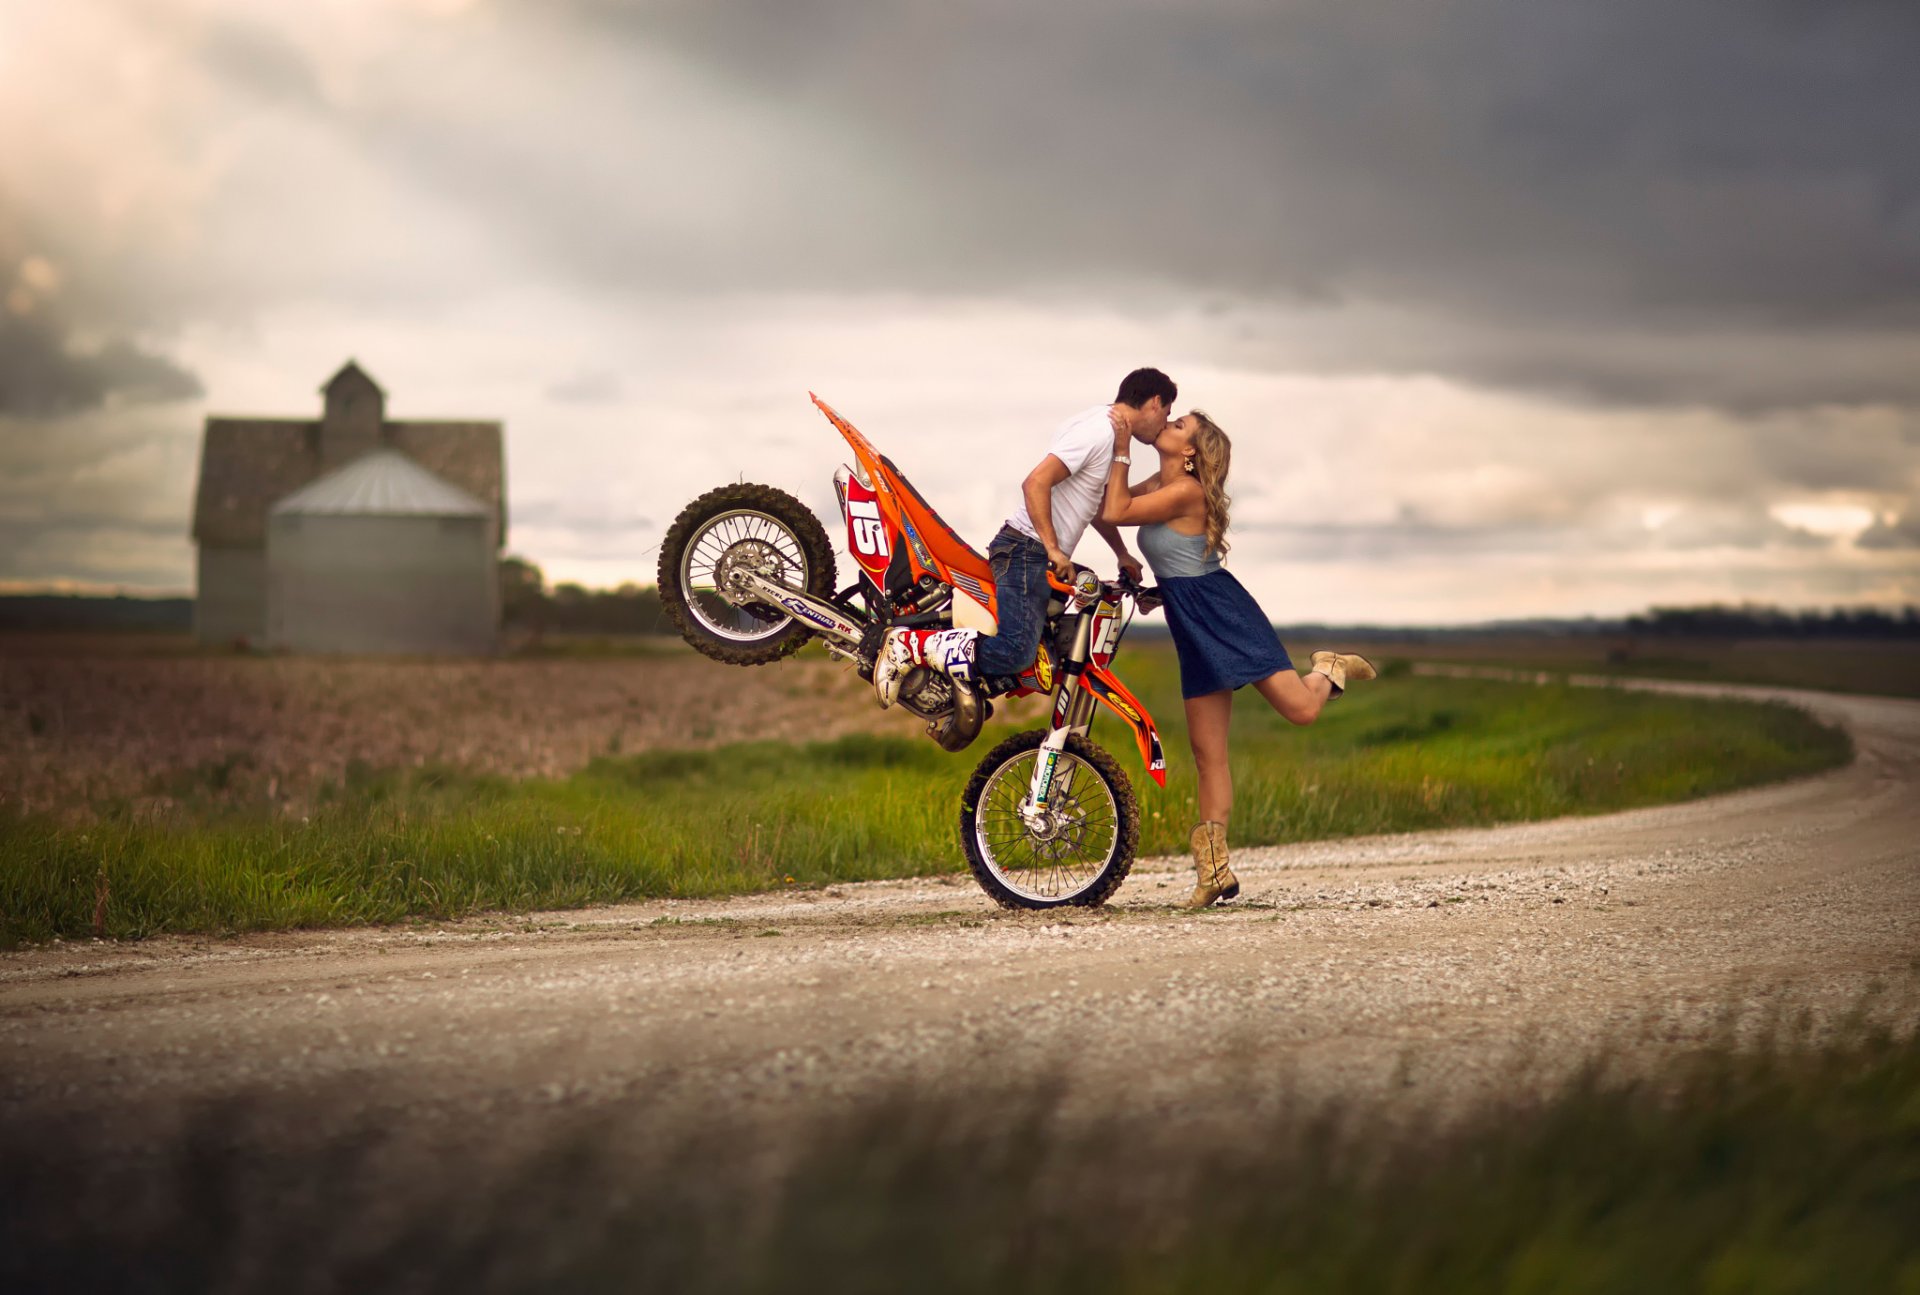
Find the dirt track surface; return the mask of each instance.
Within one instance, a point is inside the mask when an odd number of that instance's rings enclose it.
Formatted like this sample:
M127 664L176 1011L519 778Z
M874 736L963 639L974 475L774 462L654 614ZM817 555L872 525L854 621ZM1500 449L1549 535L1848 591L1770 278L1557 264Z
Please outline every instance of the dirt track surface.
M0 956L0 1100L19 1109L107 1110L252 1089L311 1095L315 1121L341 1106L431 1114L483 1136L488 1112L688 1099L708 1117L860 1093L876 1081L983 1080L1059 1067L1092 1102L1124 1100L1149 1114L1189 1112L1211 1094L1292 1091L1443 1101L1558 1075L1604 1039L1631 1058L1707 1039L1730 1006L1752 1023L1772 1010L1828 1018L1878 988L1881 1010L1912 1022L1920 995L1920 702L1727 688L1744 696L1783 696L1851 729L1860 753L1852 766L1813 779L1662 809L1510 827L1328 842L1238 852L1243 900L1199 915L1176 910L1191 877L1180 860L1145 860L1105 912L1002 914L965 876L703 902L667 902L430 927L114 945L85 942Z

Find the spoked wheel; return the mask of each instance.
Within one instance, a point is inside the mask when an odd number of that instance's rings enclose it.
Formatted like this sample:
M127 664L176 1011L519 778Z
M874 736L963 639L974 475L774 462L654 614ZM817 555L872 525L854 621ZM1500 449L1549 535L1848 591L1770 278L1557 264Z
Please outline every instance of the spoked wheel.
M961 833L970 869L986 891L1004 907L1032 909L1100 905L1119 887L1132 865L1138 837L1138 810L1129 779L1113 757L1081 736L1070 737L1055 768L1049 808L1039 822L1030 822L1022 813L1046 730L1017 734L998 745L978 765L962 798Z
M763 485L739 484L708 491L683 509L673 522L661 547L657 582L664 610L691 646L719 661L743 665L766 664L792 654L810 637L810 630L782 609L755 602L738 602L722 593L734 587L730 578L748 570L774 583L822 597L831 597L835 589L835 559L824 529L812 511L788 493Z

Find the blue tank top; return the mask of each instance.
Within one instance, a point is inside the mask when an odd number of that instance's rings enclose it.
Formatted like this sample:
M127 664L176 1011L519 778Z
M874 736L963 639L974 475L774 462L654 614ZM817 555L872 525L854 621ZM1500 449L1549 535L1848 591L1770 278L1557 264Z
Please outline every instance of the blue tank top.
M1218 556L1207 552L1205 535L1186 535L1173 530L1166 522L1140 525L1137 535L1140 550L1151 566L1156 580L1202 576L1223 569Z

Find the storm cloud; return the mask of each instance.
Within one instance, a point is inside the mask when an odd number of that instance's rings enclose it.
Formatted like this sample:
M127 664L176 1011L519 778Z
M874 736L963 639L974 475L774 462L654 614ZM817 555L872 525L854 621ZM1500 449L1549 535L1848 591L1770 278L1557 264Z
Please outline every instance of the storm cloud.
M1920 8L1893 0L1611 0L1291 0L946 0L399 0L334 4L123 1L0 18L0 229L42 231L0 245L0 291L27 292L0 323L0 435L44 441L32 514L72 552L106 497L87 485L123 411L178 410L159 504L141 504L142 527L178 510L172 562L184 573L193 430L205 409L299 413L331 366L355 353L390 387L400 416L506 416L523 543L576 579L643 578L649 535L614 518L669 518L707 473L821 472L806 389L872 415L900 459L936 464L957 497L941 509L982 539L1004 511L1005 483L975 481L980 465L1025 458L1045 429L1138 362L1161 362L1236 433L1237 561L1304 591L1393 586L1385 564L1422 564L1414 593L1457 570L1555 560L1569 575L1525 597L1633 606L1637 581L1708 590L1737 554L1743 596L1775 572L1782 598L1920 596L1913 529L1920 465ZM15 492L16 578L28 503ZM1347 566L1299 566L1312 544Z
M145 351L121 336L90 348L77 343L56 319L20 319L0 312L0 415L42 418L87 411L109 403L178 401L203 394L197 377L165 357Z
M327 161L328 139L489 226L493 239L595 291L794 291L1066 296L1142 312L1195 301L1289 314L1307 326L1247 337L1251 359L1306 371L1428 372L1594 400L1745 408L1920 398L1920 162L1911 134L1920 108L1920 9L1887 0L1705 0L1679 8L1649 0L1438 0L1418 6L1314 0L1278 6L1229 0L869 5L852 0L513 0L396 20L391 50L330 78L328 32L231 14L175 19L181 56L230 90L238 110L308 115L317 133L287 159L241 157L229 179L249 189L279 173L302 204L351 221L339 175L278 172ZM427 292L422 278L383 258L399 292ZM334 291L376 292L365 259ZM284 262L265 275L297 289L313 288Z
M1856 543L1863 549L1920 549L1920 504L1910 503L1902 514L1880 518L1857 537Z
M128 334L129 312L83 284L76 286L55 262L32 248L37 244L23 233L0 192L0 418L42 419L85 412L110 404L125 405L184 400L203 394L197 376L168 358L143 348Z
M1268 363L1423 371L1635 402L1762 405L1916 398L1920 323L1920 76L1920 9L1887 1L1705 0L1697 4L1450 1L1414 5L1299 3L860 4L847 0L635 4L576 0L523 8L529 24L649 58L675 49L678 74L719 99L764 108L770 121L672 120L663 132L606 132L607 161L657 208L728 194L755 213L755 238L739 241L732 221L661 250L657 221L581 220L606 207L559 203L531 214L537 239L586 276L651 283L678 270L737 283L943 291L1081 292L1147 309L1156 298L1321 307L1330 326L1315 345L1270 338ZM549 165L518 155L511 173L538 177L535 189L622 202L625 187L582 179L564 150ZM434 150L463 187L507 158ZM675 149L700 140L705 159L689 168ZM743 188L730 160L756 164ZM772 118L781 156L765 157Z

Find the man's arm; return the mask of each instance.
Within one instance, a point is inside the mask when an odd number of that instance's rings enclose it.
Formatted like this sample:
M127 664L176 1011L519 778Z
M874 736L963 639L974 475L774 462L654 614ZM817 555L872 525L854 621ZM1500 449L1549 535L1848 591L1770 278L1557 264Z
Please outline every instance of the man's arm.
M1053 488L1070 475L1069 469L1059 457L1050 453L1025 477L1022 490L1029 518L1055 572L1062 581L1070 581L1072 577L1071 557L1060 550L1051 517L1051 497Z

